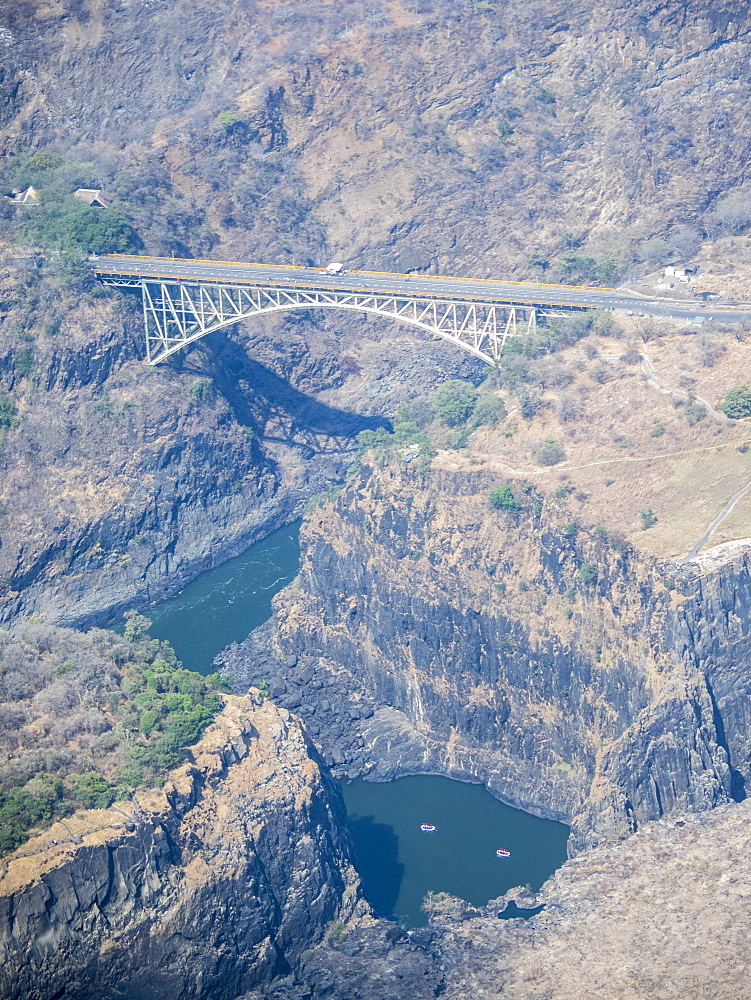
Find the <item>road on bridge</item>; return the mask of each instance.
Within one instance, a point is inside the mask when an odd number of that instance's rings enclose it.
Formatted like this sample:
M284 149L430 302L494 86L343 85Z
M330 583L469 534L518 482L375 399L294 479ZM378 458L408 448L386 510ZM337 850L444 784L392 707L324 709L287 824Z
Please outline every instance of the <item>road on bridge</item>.
M90 258L89 263L95 273L101 275L118 275L142 279L239 284L266 284L310 290L391 293L412 298L424 297L514 305L578 309L603 308L663 317L688 318L703 315L729 322L751 319L751 304L712 304L656 298L652 299L608 288L498 281L493 279L475 279L387 273L352 270L340 275L327 274L324 269L224 262L207 260L108 255Z

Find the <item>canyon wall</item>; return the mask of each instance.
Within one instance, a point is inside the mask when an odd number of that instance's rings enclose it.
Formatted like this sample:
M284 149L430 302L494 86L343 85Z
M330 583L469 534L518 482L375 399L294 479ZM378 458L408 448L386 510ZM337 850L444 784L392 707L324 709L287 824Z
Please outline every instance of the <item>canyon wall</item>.
M47 272L15 262L0 268L0 399L11 400L16 413L10 426L0 426L0 623L38 615L61 625L102 624L116 612L164 599L200 573L245 550L253 542L298 516L309 497L328 488L352 461L358 431L383 425L397 400L452 375L469 375L483 365L448 345L381 344L383 325L366 324L366 335L354 344L357 321L330 322L320 316L278 322L259 320L214 334L156 369L145 365L143 321L138 294L77 294L74 288L58 286ZM347 343L358 353L359 363L347 351Z
M751 770L748 742L746 660L748 643L749 577L745 554L708 573L695 563L657 563L602 528L575 525L567 497L530 488L517 517L492 508L487 497L499 478L490 472L440 469L423 474L392 458L378 467L363 467L335 502L320 508L303 526L301 576L277 598L275 621L223 655L224 666L243 684L267 678L274 698L300 712L311 733L339 772L385 780L405 773L432 772L483 782L504 801L573 824L572 850L629 834L644 822L678 810L705 810L743 795Z
M79 813L47 830L4 859L0 873L0 993L9 1000L87 1000L98 995L171 1000L177 996L226 1000L297 966L304 949L320 938L330 920L347 919L358 909L358 880L350 861L340 793L295 719L257 696L228 698L223 712L160 791L142 792L110 809Z

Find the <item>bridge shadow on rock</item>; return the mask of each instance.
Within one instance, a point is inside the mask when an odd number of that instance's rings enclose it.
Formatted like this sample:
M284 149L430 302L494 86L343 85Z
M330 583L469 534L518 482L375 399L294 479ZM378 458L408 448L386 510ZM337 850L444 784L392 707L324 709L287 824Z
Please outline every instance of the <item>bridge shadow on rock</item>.
M362 881L364 895L376 916L394 919L394 911L399 895L404 875L404 867L398 860L398 838L390 825L375 822L372 816L349 818L347 826L353 841L356 867Z
M365 429L391 428L390 420L382 417L360 415L328 406L298 390L287 381L248 355L243 346L233 340L223 330L215 332L200 343L211 359L211 375L215 387L227 401L239 425L260 429L258 435L269 441L277 441L300 448L309 455L341 452L353 447L357 434ZM189 357L179 362L185 371L192 369Z

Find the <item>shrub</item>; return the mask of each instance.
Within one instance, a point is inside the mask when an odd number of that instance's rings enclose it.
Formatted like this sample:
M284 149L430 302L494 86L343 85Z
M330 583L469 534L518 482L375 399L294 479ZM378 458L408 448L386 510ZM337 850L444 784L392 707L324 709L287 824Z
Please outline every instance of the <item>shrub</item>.
M471 431L471 427L463 427L453 431L447 436L446 445L449 449L457 450L462 449L467 447L469 438Z
M665 432L665 428L662 424L657 424L651 429L650 434L651 437L656 438L661 437Z
M584 562L578 572L579 578L587 585L596 583L598 576L598 567L595 563Z
M653 526L657 521L658 519L651 508L650 508L640 511L640 515L642 523L642 530L646 530Z
M633 348L629 348L620 358L620 360L627 364L632 365L638 364L641 360L641 354Z
M694 403L690 403L685 408L684 413L689 424L689 425L693 426L706 416L706 408L700 404Z
M500 398L496 396L488 394L480 397L475 406L471 422L476 427L483 425L495 425L505 418L506 414L506 409L504 401Z
M423 396L416 399L403 403L398 412L398 416L401 421L407 421L413 423L421 430L434 420L433 409L429 400Z
M538 394L529 390L523 394L519 401L519 409L524 420L532 420L542 407L542 401Z
M16 408L12 401L6 396L0 393L0 428L8 428L13 426L18 422L18 418L16 414Z
M564 396L560 398L558 409L558 414L559 420L563 423L579 420L584 412L580 401L572 397Z
M196 401L211 404L215 397L214 388L210 380L203 378L194 381L190 388L191 395Z
M517 514L521 508L508 485L503 485L492 490L489 496L489 501L492 507L496 509L500 509L510 514Z
M732 419L741 419L745 417L751 416L751 391L747 385L741 385L730 389L726 393L722 408L726 416Z
M33 352L29 349L20 349L16 354L14 360L14 368L17 374L23 377L27 375L32 371L34 359Z
M443 384L432 396L431 401L433 410L437 416L452 427L467 420L474 410L477 400L478 392L471 383L457 379L452 379Z
M592 318L593 327L600 335L606 335L612 330L614 323L614 318L612 313L609 309L603 308L599 308L593 311Z
M566 456L564 450L554 437L547 437L543 443L533 450L533 456L539 465L546 466L552 466L559 463L564 460Z
M579 529L579 524L573 522L566 525L563 530L563 534L567 537L572 537L576 535Z

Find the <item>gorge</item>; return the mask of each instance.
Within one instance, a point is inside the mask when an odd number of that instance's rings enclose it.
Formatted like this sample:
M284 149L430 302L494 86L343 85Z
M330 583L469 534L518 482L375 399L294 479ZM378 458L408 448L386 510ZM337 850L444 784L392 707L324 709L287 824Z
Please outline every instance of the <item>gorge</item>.
M0 898L1 993L11 1000L171 1000L175 996L253 1000L498 1000L743 998L751 890L746 786L751 776L748 659L751 438L746 410L725 411L747 395L748 330L715 317L711 307L750 299L749 10L727 0L573 0L314 2L291 0L8 0L0 11ZM544 317L535 335L512 344L496 370L357 314L303 313L228 328L147 371L138 301L94 283L85 255L110 251L393 271L616 287L696 305L697 317L679 322L626 313ZM484 784L502 803L570 825L569 858L537 893L521 885L484 905L434 893L424 928L374 917L362 891L336 779L384 782L428 775ZM130 618L130 637L97 628L128 611L148 609L303 515L301 573L274 599L274 616L220 653L215 677L198 642L178 657ZM471 403L462 417L436 401L445 388ZM107 208L82 203L79 192L99 191Z

